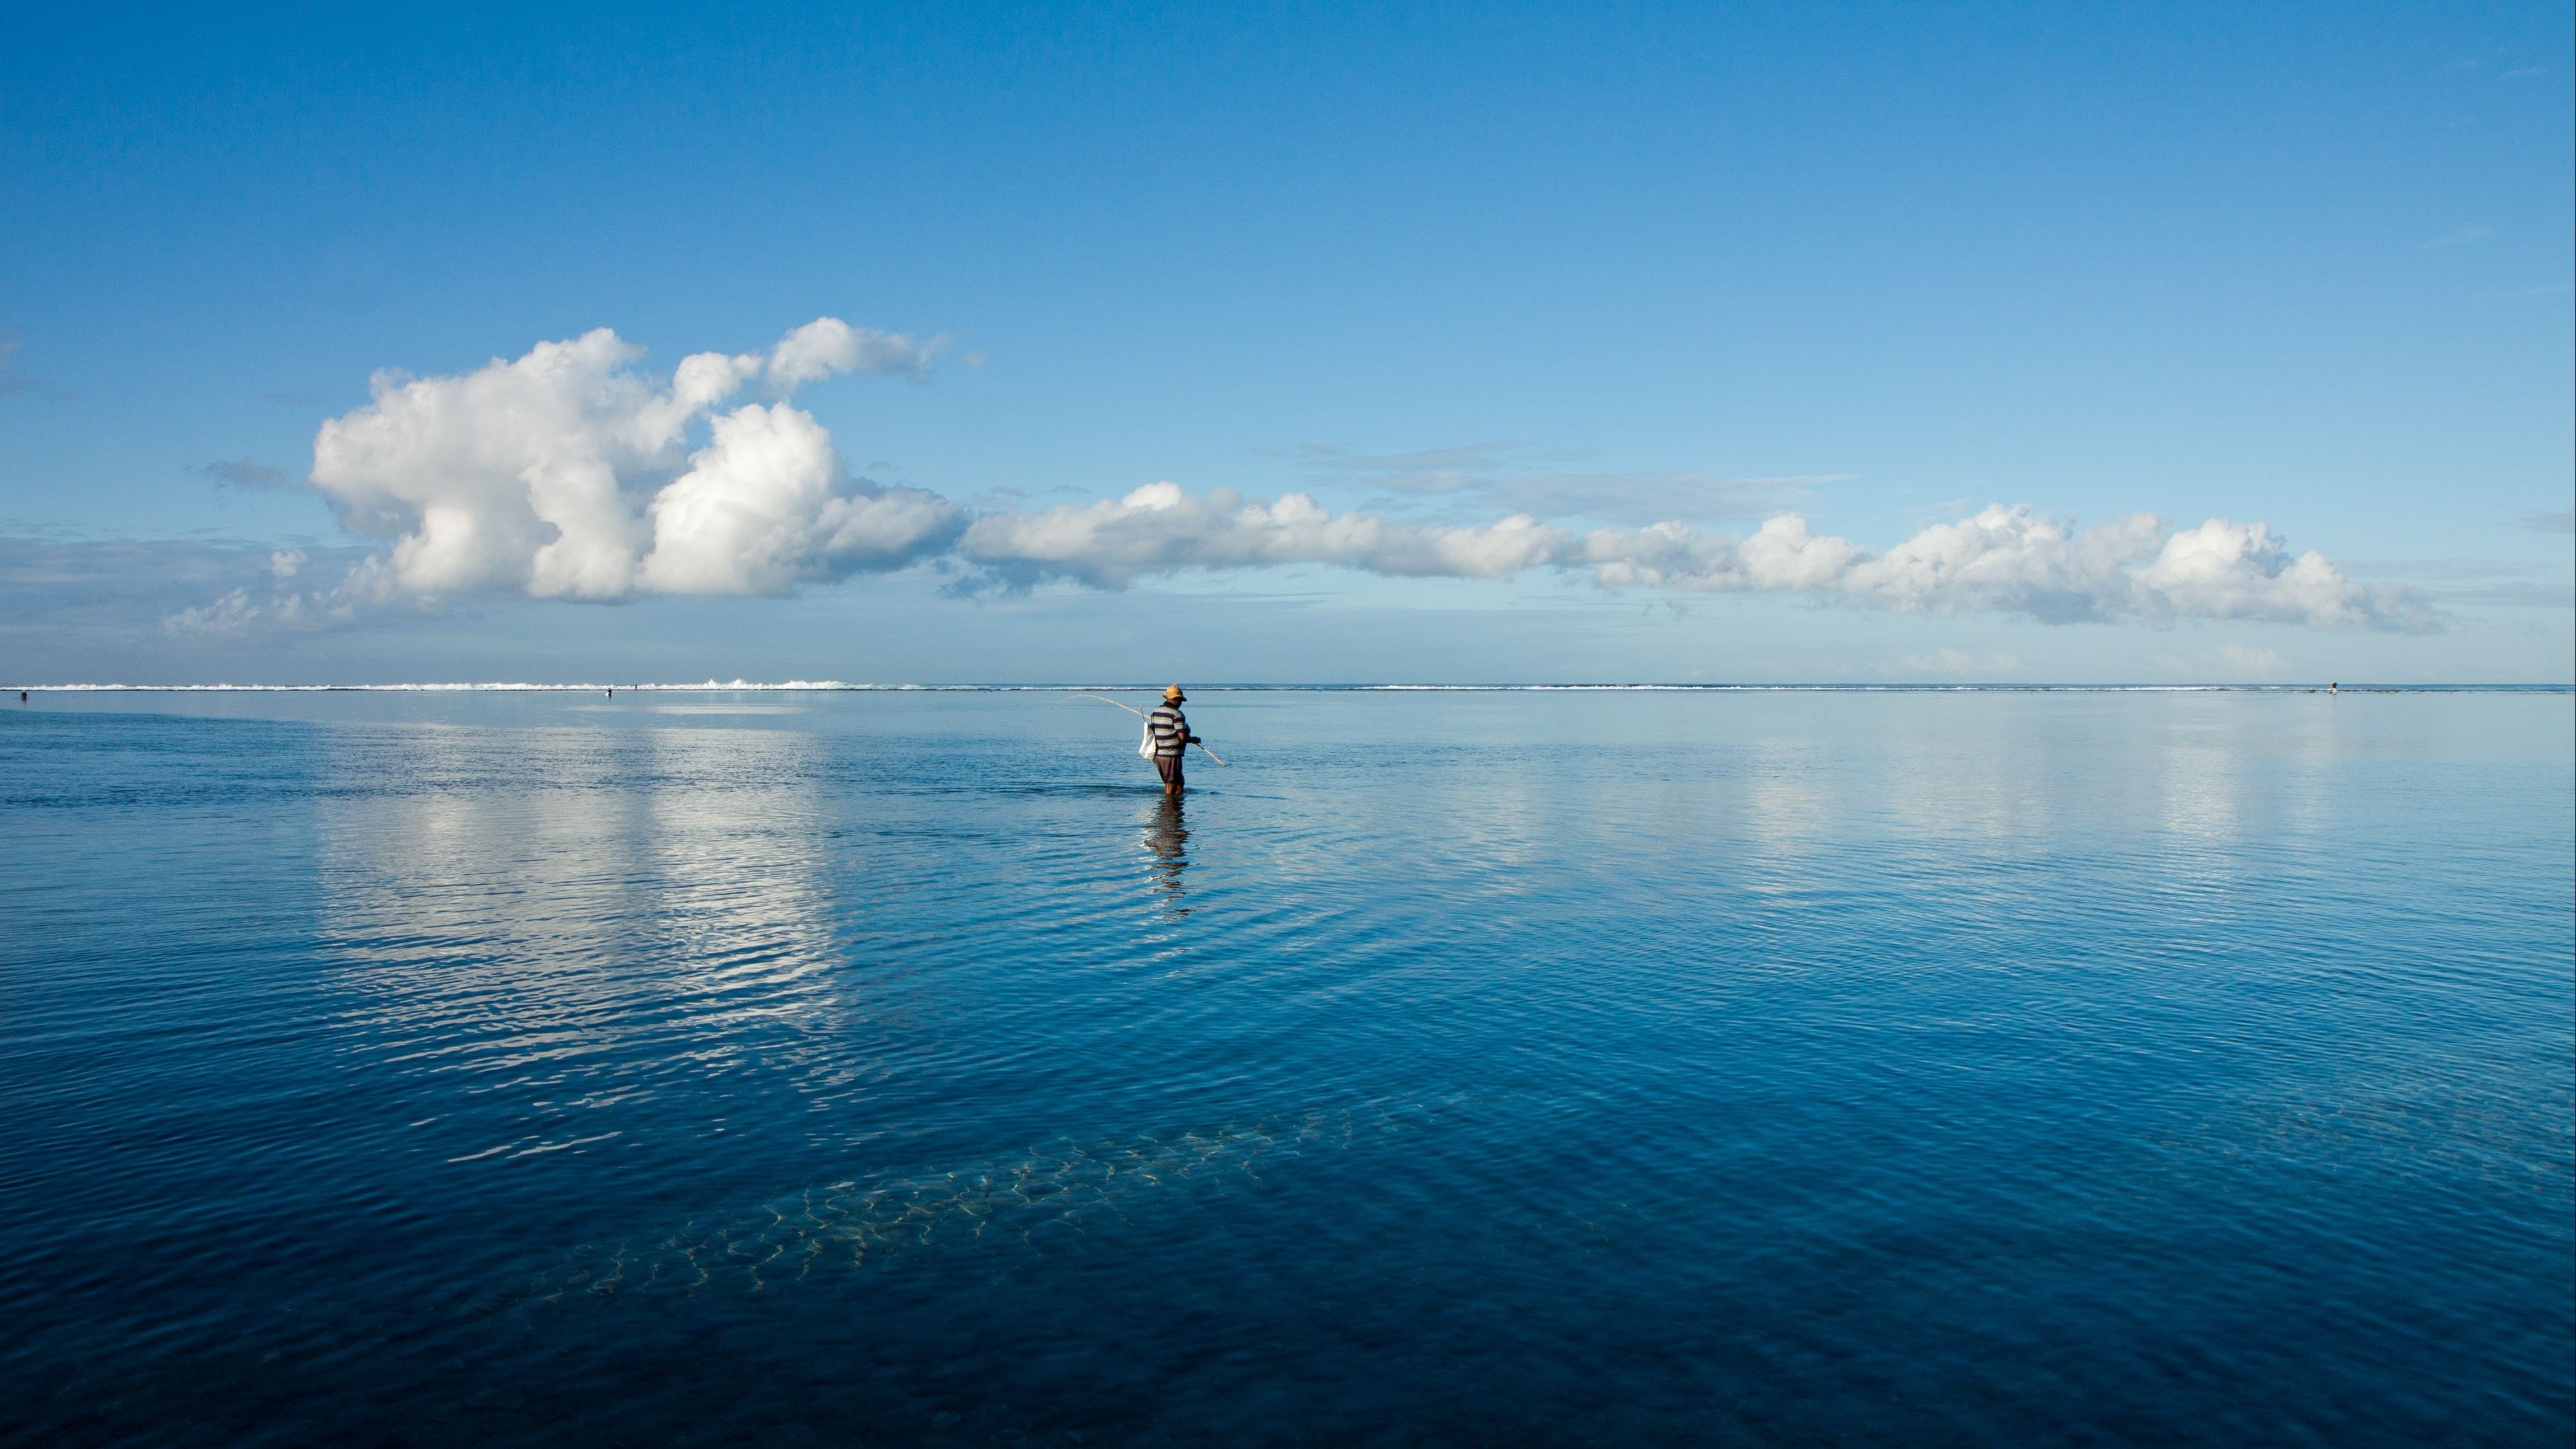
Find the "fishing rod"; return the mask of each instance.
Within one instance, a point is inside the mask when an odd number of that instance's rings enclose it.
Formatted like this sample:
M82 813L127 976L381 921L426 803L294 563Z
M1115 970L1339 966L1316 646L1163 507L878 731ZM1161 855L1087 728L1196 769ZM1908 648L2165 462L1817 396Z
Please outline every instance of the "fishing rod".
M1088 699L1111 704L1141 718L1151 718L1146 712L1109 697L1095 694L1080 693L1066 696L1067 699ZM1202 743L1192 741L1203 753L1220 766L1227 766L1227 762L1210 750Z

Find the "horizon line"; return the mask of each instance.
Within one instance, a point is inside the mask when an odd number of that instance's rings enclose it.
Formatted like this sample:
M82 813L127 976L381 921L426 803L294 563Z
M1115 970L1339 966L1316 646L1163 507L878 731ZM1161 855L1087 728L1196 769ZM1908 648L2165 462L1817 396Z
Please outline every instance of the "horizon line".
M1590 683L1513 682L1443 683L1396 682L1279 683L1238 681L1191 686L1201 692L2250 692L2254 693L2361 692L2499 692L2576 693L2576 683L2488 682L2255 682L2050 682L1895 681L1693 682L1645 681ZM613 691L693 693L726 692L849 693L1156 691L1159 683L864 683L833 680L721 681L710 678L700 682L613 681L575 682L482 681L304 684L266 683L137 683L109 682L0 685L27 694L203 693L584 693Z

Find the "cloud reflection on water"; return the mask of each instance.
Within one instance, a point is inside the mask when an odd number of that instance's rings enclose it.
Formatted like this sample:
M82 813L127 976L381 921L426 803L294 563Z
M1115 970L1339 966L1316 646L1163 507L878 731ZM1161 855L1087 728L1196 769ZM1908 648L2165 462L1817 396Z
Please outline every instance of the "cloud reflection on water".
M654 1093L671 1078L713 1078L786 1055L828 1079L851 1067L801 1045L849 1034L824 844L830 836L816 798L824 742L804 732L702 729L486 731L411 727L344 736L326 767L349 785L321 801L319 831L326 850L320 927L363 1018L389 1061L408 1072L472 1075L484 1090L520 1096L519 1136L473 1155L523 1156L591 1140L590 1111Z

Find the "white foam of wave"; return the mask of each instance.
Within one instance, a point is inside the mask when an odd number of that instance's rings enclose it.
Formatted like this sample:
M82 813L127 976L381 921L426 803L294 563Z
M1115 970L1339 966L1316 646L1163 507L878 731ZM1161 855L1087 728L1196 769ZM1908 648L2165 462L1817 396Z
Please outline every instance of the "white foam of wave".
M1160 684L875 684L831 680L721 681L711 678L698 682L542 682L514 681L336 684L212 683L208 684L106 683L7 684L1 688L39 694L157 693L485 693L600 694L612 690L637 693L840 692L1082 693L1158 691ZM1193 685L1195 693L1845 693L2320 693L2325 685L2290 683L2105 683L1817 683L1417 684L1237 684ZM2572 685L2453 682L2446 683L2342 685L2341 693L2502 692L2571 693Z

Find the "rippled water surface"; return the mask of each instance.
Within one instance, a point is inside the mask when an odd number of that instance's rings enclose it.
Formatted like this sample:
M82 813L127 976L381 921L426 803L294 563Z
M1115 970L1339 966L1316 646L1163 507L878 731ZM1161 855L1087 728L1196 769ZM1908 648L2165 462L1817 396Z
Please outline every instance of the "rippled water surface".
M1207 693L1191 716L1228 760L1167 807L1115 711L1046 694L44 698L0 716L0 1435L50 1442L366 1443L2564 1444L2572 1431L2576 732L2569 696Z

